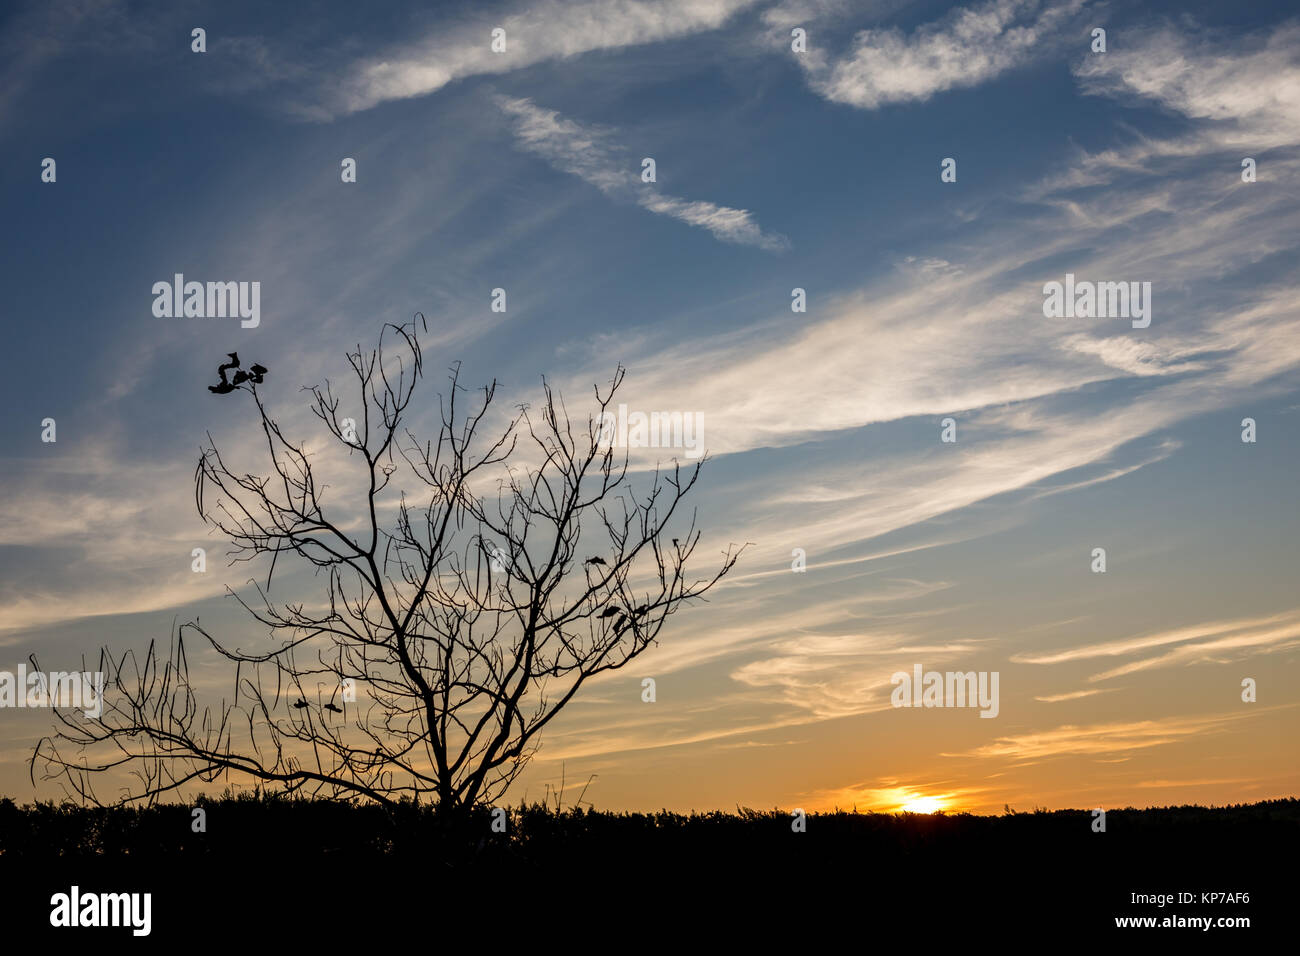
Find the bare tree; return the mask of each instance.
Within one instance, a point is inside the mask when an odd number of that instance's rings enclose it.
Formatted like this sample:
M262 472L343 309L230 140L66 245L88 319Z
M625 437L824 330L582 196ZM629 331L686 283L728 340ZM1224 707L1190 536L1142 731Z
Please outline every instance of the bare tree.
M656 640L672 612L711 589L734 565L743 549L727 548L716 571L694 579L685 568L701 537L680 502L698 481L701 466L656 468L638 495L626 455L601 436L601 421L624 377L621 365L606 389L595 388L595 412L574 426L559 395L543 380L544 401L535 414L526 405L502 416L486 438L497 383L471 393L459 384L459 365L451 369L449 391L439 398L437 438L421 441L404 423L424 366L418 324L384 325L376 348L347 354L358 390L349 417L331 383L309 389L313 414L364 470L362 499L330 512L307 445L287 439L252 382L240 386L255 404L273 472L260 476L233 471L209 434L196 470L196 504L203 519L232 542L231 562L262 560L268 567L247 596L230 593L270 633L269 647L257 652L232 648L194 621L177 628L168 649L108 656L102 713L58 712L59 728L38 744L30 763L86 801L102 803L93 785L102 775L128 769L137 781L112 802L150 801L193 782L240 778L285 790L348 800L436 799L440 810L462 808L499 799L537 750L540 733L592 677L624 667ZM193 631L236 666L233 699L202 708L189 674L186 634ZM315 603L274 600L271 592L282 556L313 567L325 597Z

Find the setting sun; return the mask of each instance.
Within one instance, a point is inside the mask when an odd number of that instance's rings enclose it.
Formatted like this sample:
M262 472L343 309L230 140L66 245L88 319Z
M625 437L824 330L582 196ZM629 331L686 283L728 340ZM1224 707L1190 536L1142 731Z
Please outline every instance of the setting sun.
M946 801L938 797L929 797L915 796L900 806L900 812L906 812L924 814L930 814L945 809Z

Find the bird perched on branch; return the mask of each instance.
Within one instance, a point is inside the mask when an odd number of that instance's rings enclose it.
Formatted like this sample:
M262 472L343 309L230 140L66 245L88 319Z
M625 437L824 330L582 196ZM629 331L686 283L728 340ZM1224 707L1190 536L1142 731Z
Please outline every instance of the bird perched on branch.
M308 707L309 705L305 700L301 698L292 705L296 709L303 709Z
M606 619L622 612L618 606L612 605L608 607L601 613L600 618Z
M324 705L324 709L332 712L339 713L343 713L342 709L338 707L331 702Z
M584 563L587 565L594 565L607 566L607 562L598 556L587 559Z

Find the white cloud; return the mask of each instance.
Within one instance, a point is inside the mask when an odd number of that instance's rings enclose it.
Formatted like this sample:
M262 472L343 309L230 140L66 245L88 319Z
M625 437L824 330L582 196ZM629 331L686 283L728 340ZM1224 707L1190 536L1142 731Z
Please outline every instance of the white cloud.
M777 251L789 248L789 241L783 235L763 231L748 211L721 206L705 201L690 201L662 194L653 185L640 182L639 164L613 143L611 131L579 124L561 116L555 111L542 109L527 99L496 97L497 103L514 121L514 131L521 147L540 156L556 168L584 179L611 197L633 202L648 210L707 230L721 241Z
M773 643L771 655L744 664L731 673L731 678L749 687L762 689L775 694L775 702L794 708L800 721L808 715L824 720L891 709L892 674L901 669L907 671L918 658L936 665L968 656L978 648L978 641L922 645L906 634L859 633L832 634L806 634Z
M1247 49L1219 43L1212 36L1195 39L1168 29L1129 35L1123 44L1101 56L1090 56L1082 60L1075 70L1086 92L1118 98L1137 96L1150 100L1194 120L1209 122L1199 133L1225 145L1240 145L1260 149L1300 142L1300 25L1292 23L1250 41Z
M548 0L522 7L498 18L483 16L442 29L409 48L388 57L370 59L351 66L341 83L339 108L349 113L367 109L383 102L429 94L458 79L475 75L503 73L548 60L571 57L596 50L619 48L670 39L719 28L735 13L752 5L758 0ZM492 30L499 27L506 31L506 52L496 53L491 50Z
M804 26L813 22L824 21L844 15L851 9L849 0L782 0L762 12L761 20L767 26L784 31L797 26Z
M1105 692L1101 689L1090 689L1043 696L1035 696L1034 700L1046 703L1055 703L1078 699L1096 695Z
M1268 628L1291 617L1291 624L1300 623L1300 611L1288 614L1228 621L1210 622L1163 631L1153 634L1115 640L1047 653L1031 653L1016 655L1012 660L1025 663L1042 664L1055 664L1100 657L1123 656L1166 645L1197 641L1204 638Z
M1137 660L1088 677L1089 681L1098 682L1149 669L1185 664L1208 662L1222 663L1239 660L1252 655L1288 650L1300 646L1300 621L1294 620L1280 627L1248 631L1201 642L1184 644L1156 657Z
M689 201L657 194L651 194L637 200L642 207L656 213L670 216L691 225L706 229L722 241L738 244L755 246L771 251L782 251L790 246L788 239L778 234L766 233L760 228L748 211L721 206L705 201Z
M921 26L908 36L896 28L864 30L856 34L850 51L838 57L819 46L811 45L808 53L796 57L815 91L829 100L871 110L892 103L925 101L937 92L976 85L1020 65L1084 5L1085 0L1069 0L1040 8L1039 0L995 0L982 6L956 9L939 21Z

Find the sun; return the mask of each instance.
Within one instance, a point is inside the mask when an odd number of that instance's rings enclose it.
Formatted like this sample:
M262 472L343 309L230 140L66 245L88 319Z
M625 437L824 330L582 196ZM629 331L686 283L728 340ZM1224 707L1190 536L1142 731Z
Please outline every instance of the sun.
M934 797L914 796L900 806L899 811L922 814L930 814L943 810L947 803L942 798Z

